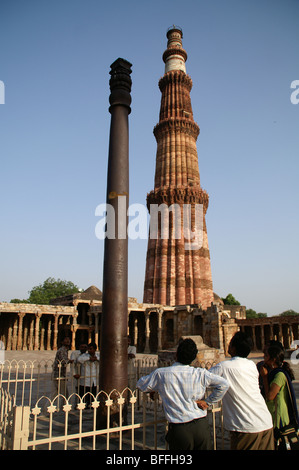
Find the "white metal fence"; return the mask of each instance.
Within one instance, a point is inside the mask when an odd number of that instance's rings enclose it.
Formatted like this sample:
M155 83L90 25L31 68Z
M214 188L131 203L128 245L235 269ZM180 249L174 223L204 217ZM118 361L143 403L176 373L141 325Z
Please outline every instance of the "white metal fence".
M93 387L93 383L97 384L99 370L97 366L93 372L79 364L71 363L65 364L61 361L58 365L58 374L53 374L53 360L34 361L12 360L5 360L0 365L0 387L10 393L14 398L15 405L32 407L41 396L46 396L52 399L59 394L69 397L71 395L77 393L82 395L89 391L96 395L99 391L98 386ZM134 360L134 370L135 382L142 376L149 373L157 367L157 357L148 357Z
M167 426L159 396L155 394L154 399L138 390L113 391L108 395L96 387L91 389L87 386L89 377L82 375L76 379L78 371L73 364L61 365L59 376L54 378L52 372L52 362L6 361L1 365L0 386L1 407L0 412L0 449L23 449L106 450L165 449L167 445L165 441ZM209 410L210 427L215 449L225 447L225 436L223 430L221 404ZM150 358L135 360L135 370L136 380L157 367L157 360ZM80 387L80 380L84 385Z

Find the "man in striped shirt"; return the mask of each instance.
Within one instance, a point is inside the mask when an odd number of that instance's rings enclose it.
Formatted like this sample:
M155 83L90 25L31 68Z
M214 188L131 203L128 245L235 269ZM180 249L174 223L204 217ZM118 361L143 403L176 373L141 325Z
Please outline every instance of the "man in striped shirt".
M177 351L177 361L172 366L157 369L147 376L141 377L137 383L137 388L144 392L156 391L160 394L163 404L164 411L169 424L168 433L166 437L170 450L207 450L212 448L209 426L207 416L207 409L210 404L220 401L228 389L228 383L226 379L211 373L205 369L192 367L190 364L195 360L198 351L196 344L191 338L187 338L179 344ZM205 400L204 397L207 388L212 388L211 392Z

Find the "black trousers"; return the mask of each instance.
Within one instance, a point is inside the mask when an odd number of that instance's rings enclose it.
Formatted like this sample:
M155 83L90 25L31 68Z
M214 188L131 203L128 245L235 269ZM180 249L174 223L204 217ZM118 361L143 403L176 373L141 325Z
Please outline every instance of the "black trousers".
M212 450L212 443L210 433L210 429L208 419L207 417L203 417L186 423L169 423L168 432L166 436L166 439L169 445L170 450Z

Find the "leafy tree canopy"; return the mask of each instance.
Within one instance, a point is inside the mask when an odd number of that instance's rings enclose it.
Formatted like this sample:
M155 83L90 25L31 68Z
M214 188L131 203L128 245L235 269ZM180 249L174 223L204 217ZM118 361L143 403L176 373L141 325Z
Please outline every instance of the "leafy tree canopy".
M222 298L223 301L225 305L241 305L239 301L238 302L230 292L226 297L227 298Z
M257 318L257 312L252 309L246 309L246 318Z
M72 282L59 279L55 279L50 277L44 281L44 283L34 287L29 292L29 297L27 300L23 300L19 303L28 303L33 304L48 305L51 299L62 296L69 295L74 293L79 292L79 287L72 283ZM12 299L11 302L13 303L17 303L20 301L18 299Z
M290 309L288 310L287 310L279 314L279 316L286 316L295 315L299 315L299 313L291 309Z
M267 317L267 313L258 313L252 309L246 309L246 318L260 318Z

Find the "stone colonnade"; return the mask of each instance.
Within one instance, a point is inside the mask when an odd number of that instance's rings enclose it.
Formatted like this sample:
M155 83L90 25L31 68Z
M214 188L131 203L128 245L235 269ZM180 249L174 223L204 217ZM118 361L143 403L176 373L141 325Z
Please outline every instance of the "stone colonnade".
M180 338L186 336L201 336L204 343L213 348L225 350L224 339L232 337L229 332L232 326L234 327L233 332L237 329L234 319L230 320L233 324L226 322L223 326L221 319L223 314L215 304L206 310L202 310L200 306L189 306L165 307L145 304L141 304L143 308L136 309L133 305L129 311L128 328L128 332L132 341L137 348L137 352L152 353L163 350L176 348Z
M100 336L102 307L101 302L92 301L85 304L81 302L77 305L70 306L17 304L0 303L0 339L4 344L5 350L57 350L63 337L68 335L71 339L71 350L77 349L80 343L94 341L100 346ZM199 306L164 307L160 305L148 304L141 304L133 302L128 304L128 332L139 353L155 353L160 350L176 348L179 339L183 336L201 336L206 344L214 348L225 349L224 341L229 341L231 335L227 331L236 326L234 320L222 324L221 317L223 316L216 305L205 311Z
M78 314L75 317L72 325L66 326L64 327L64 331L67 336L68 334L68 330L71 332L72 342L71 350L78 349L79 343L84 342L87 344L94 341L99 346L100 338L100 329L101 313L98 309L94 309L90 308L88 304L86 304L87 309L86 316L82 315L79 323ZM80 311L80 305L77 306L79 313Z
M160 350L175 347L180 337L188 334L193 335L202 333L201 329L203 321L198 321L199 317L201 318L203 312L198 309L192 309L188 306L181 308L149 304L129 303L128 308L128 334L131 338L131 342L136 346L137 352L144 353L155 353ZM101 305L95 305L90 307L90 314L101 316L102 309Z
M285 349L290 349L293 342L299 339L299 314L294 316L287 316L283 317L279 316L254 319L249 319L237 320L237 323L241 331L246 332L251 335L253 342L253 349L255 350L262 351L267 343L271 340L275 339L281 342Z
M299 323L299 316L285 317L270 317L254 319L240 318L240 312L228 311L226 306L213 305L204 311L199 305L174 307L128 302L128 332L139 353L154 353L158 351L176 348L180 338L184 336L201 336L205 344L209 347L222 350L227 354L228 345L233 334L239 329L248 333L252 336L255 350L262 351L266 343L271 339L279 339L287 350L295 340L299 339L298 327ZM20 304L0 303L0 339L4 344L5 350L57 350L60 346L61 339L66 335L71 338L71 350L77 349L80 343L94 341L100 346L100 335L102 307L101 302L92 301L85 304L81 302L77 305L69 306Z
M60 346L59 342L61 338L59 336L60 331L66 325L70 325L72 333L72 343L75 336L75 330L77 318L77 309L74 307L62 307L42 305L0 303L0 339L3 343L6 350L57 350Z

